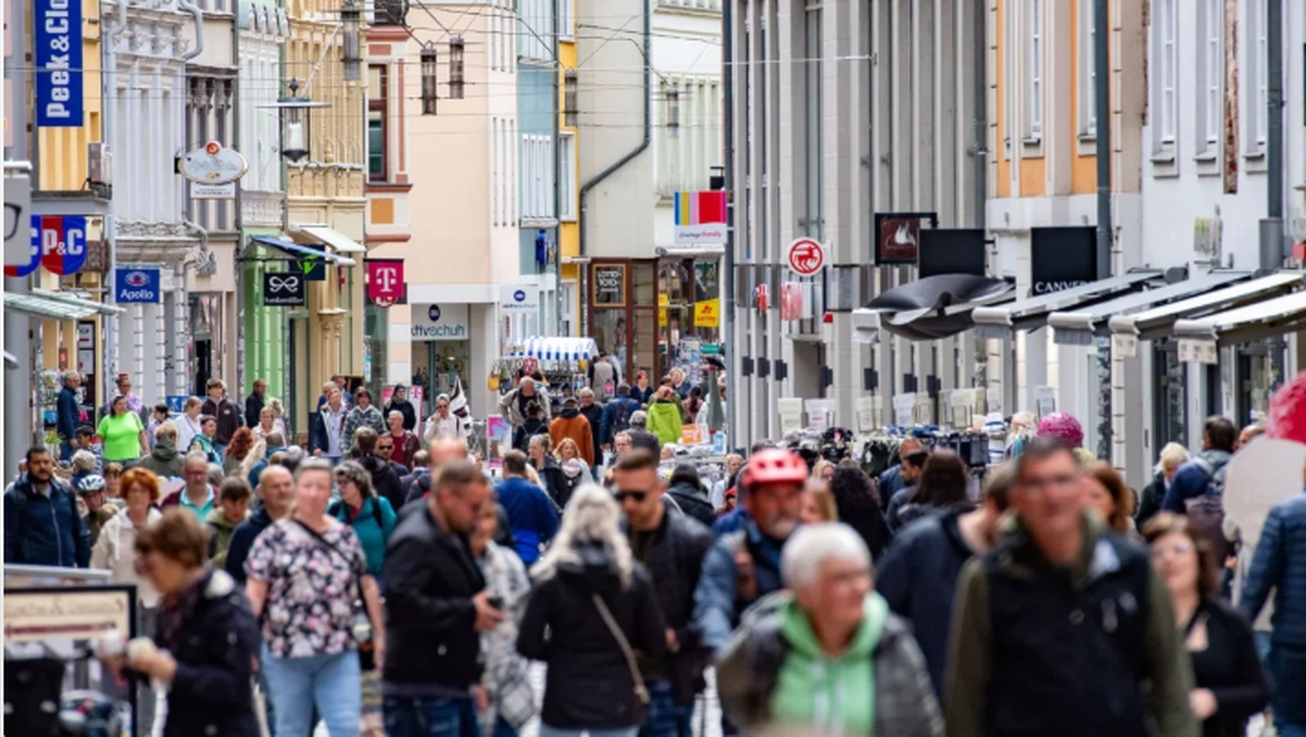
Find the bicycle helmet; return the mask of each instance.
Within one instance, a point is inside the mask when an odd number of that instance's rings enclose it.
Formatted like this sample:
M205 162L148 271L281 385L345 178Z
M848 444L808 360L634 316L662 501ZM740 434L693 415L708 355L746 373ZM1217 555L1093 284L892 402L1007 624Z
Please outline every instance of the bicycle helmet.
M1306 372L1301 372L1283 386L1271 397L1265 423L1268 437L1286 440L1306 445Z
M779 449L769 449L758 452L750 459L743 473L742 484L750 490L758 485L773 484L802 484L807 480L809 472L807 464L802 458L790 451Z
M105 490L106 484L104 478L100 475L96 474L90 474L78 480L76 484L78 492L82 494L89 494Z
M1079 421L1071 415L1063 412L1054 412L1040 419L1037 430L1037 435L1041 436L1045 435L1056 437L1073 447L1078 447L1082 446L1084 434Z

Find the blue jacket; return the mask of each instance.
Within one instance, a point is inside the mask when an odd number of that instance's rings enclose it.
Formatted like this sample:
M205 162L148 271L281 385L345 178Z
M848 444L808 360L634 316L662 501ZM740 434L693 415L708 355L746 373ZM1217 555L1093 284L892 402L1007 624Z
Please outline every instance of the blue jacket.
M898 535L876 565L876 589L887 601L891 610L911 623L916 640L922 650L937 695L942 696L950 633L950 626L957 581L962 568L974 554L961 535L958 525L959 513L954 512L940 517L930 517L908 526Z
M600 445L611 445L617 432L616 425L620 408L624 405L627 410L627 422L630 416L640 409L640 402L627 396L623 397L618 396L611 400L604 406L601 420L600 435Z
M264 458L258 461L251 469L248 476L248 482L252 488L257 488L261 474L265 470L268 465L268 461L275 452L284 451L288 448L283 447L267 448Z
M72 440L75 436L75 432L80 422L80 410L76 398L76 392L68 386L64 386L59 393L57 401L57 432L63 440Z
M228 545L227 555L224 565L225 570L242 588L246 580L245 564L255 539L273 522L265 507L259 506L248 519L237 526L233 533Z
M1186 500L1201 496L1206 491L1208 479L1206 471L1196 463L1189 461L1178 469L1162 502L1162 510L1180 514L1187 514ZM1217 470L1229 461L1231 454L1224 451L1211 450L1202 452L1201 456Z
M901 475L901 464L896 464L881 473L878 480L879 484L878 488L880 497L886 505L894 496L899 491L904 488L905 484Z
M48 498L36 492L32 487L29 475L24 473L4 494L4 563L88 568L91 550L90 536L78 511L74 492L66 485L56 479L51 479L51 494Z
M721 516L712 524L711 531L714 537L719 538L723 536L743 529L747 523L752 519L743 505L737 505L735 509Z
M497 484L498 501L507 515L518 555L528 568L540 558L539 544L550 541L558 531L559 521L554 503L543 489L527 480L519 477L510 477Z
M397 516L389 501L383 497L375 496L365 500L357 514L350 521L344 503L337 499L332 501L329 513L345 524L350 524L358 537L366 558L368 573L379 578L382 571L386 547L397 523ZM373 507L376 503L380 505L380 527L377 523L377 515Z
M1274 605L1272 641L1306 647L1306 492L1276 505L1266 518L1241 597L1240 607L1253 621L1264 606L1272 588L1276 590Z
M727 644L743 610L756 600L744 600L741 593L737 591L737 572L735 562L735 550L743 548L751 555L756 578L758 599L783 588L780 570L780 555L783 544L763 535L757 525L749 519L741 530L717 540L705 555L698 584L694 593L694 608L693 621L704 647L713 652L720 650Z

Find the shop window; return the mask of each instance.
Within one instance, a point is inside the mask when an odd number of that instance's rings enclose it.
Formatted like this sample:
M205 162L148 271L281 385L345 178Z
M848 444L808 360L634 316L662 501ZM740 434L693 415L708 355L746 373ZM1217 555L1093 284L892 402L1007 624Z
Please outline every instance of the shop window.
M388 181L387 132L388 115L387 106L387 71L385 65L370 65L369 70L368 101L368 160L370 181Z
M652 262L638 262L633 264L633 270L632 287L634 295L633 305L637 306L652 307L656 306L656 264Z
M600 349L617 357L623 370L629 366L629 351L627 341L627 311L623 309L598 309L593 312L593 335Z

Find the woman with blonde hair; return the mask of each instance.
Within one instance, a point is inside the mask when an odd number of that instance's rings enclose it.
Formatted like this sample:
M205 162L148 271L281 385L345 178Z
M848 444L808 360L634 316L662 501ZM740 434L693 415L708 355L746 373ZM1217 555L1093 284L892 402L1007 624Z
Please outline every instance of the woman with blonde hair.
M828 484L834 473L836 466L830 461L822 458L813 465L810 479Z
M563 437L554 452L562 471L562 498L558 500L558 506L565 509L568 501L575 490L582 484L592 480L590 467L581 456L579 444L573 439L569 437Z
M825 482L814 478L808 480L803 492L800 513L800 519L803 524L812 524L822 522L838 522L838 512L835 498Z
M1153 479L1143 490L1135 514L1136 525L1140 528L1161 510L1161 505L1179 467L1189 460L1189 454L1184 446L1176 442L1169 442L1162 448Z
M634 652L656 661L666 651L666 631L648 574L634 559L628 542L620 527L621 512L612 494L595 485L584 485L573 496L558 536L531 572L536 582L523 616L516 648L523 656L548 664L539 737L576 737L587 732L612 737L634 737L645 717L649 697Z

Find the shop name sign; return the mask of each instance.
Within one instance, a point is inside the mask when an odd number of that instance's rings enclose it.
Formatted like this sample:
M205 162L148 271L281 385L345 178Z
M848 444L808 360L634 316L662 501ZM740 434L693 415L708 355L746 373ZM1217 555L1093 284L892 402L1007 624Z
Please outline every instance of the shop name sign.
M306 279L303 274L289 273L265 273L263 277L263 293L265 306L304 306L306 302Z
M83 90L82 9L80 0L35 0L33 21L35 52L35 90L37 113L37 125L41 127L79 127L83 125Z
M1096 232L1094 226L1031 228L1031 270L1032 294L1036 296L1054 293L1083 286L1097 280L1096 245Z
M509 285L503 287L501 291L501 308L504 312L515 313L535 312L540 308L539 292L538 287L525 285Z
M160 279L160 269L130 268L116 268L115 273L115 301L120 304L156 304L161 302Z
M466 340L469 336L469 310L466 304L443 305L439 304L412 305L413 323L409 333L412 342L426 342L440 340Z
M7 588L5 592L4 621L4 638L7 643L26 641L30 642L54 639L95 639L115 629L124 636L131 632L132 594L126 590L107 590L97 586L95 590L77 590L71 588L63 590Z
M191 193L193 199L228 199L235 197L235 182L245 175L248 169L248 163L244 156L235 150L224 147L218 141L210 141L205 146L188 152L179 162L179 169L182 175L192 182Z

